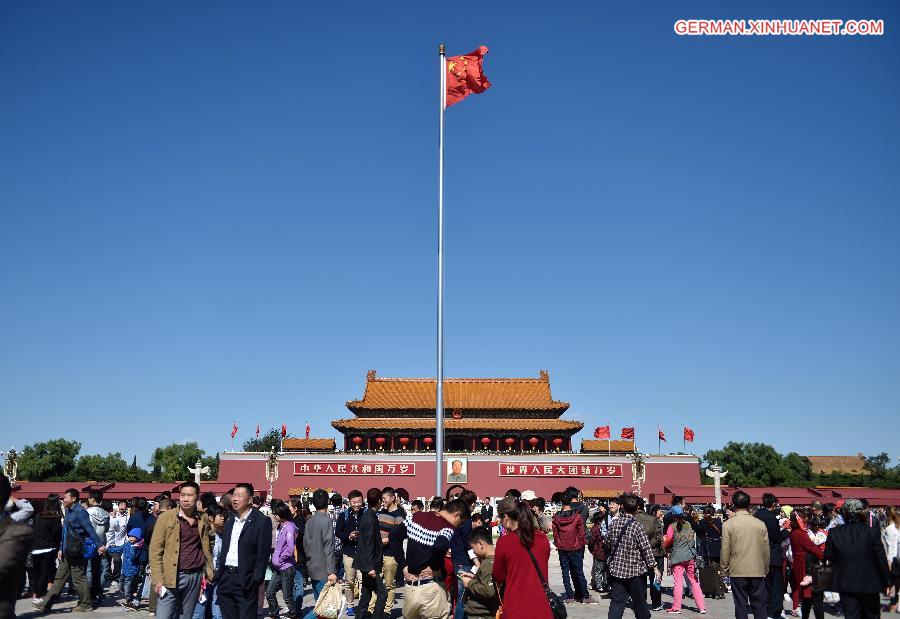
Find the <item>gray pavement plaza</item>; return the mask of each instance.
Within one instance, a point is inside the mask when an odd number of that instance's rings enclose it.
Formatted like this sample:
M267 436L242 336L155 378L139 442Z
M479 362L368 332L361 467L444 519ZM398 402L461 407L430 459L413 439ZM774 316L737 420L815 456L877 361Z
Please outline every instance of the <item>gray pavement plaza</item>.
M127 611L118 604L120 597L117 593L113 592L106 596L103 604L93 612L93 615L128 617L132 619L149 619L145 600L140 610ZM606 617L609 609L609 600L601 598L598 593L592 592L593 597L600 603L596 605L570 604L566 606L569 616L574 619L593 617ZM734 606L730 594L723 599L706 599L707 617L719 618L734 617ZM550 556L549 575L551 588L559 594L563 592L562 578L558 560L555 552ZM75 605L75 597L63 597L54 607L48 616L71 613ZM30 599L21 599L16 606L17 616L28 619L42 616L34 611ZM663 603L666 608L670 607L672 602L671 590L673 578L669 575L665 575L663 581ZM693 599L688 597L683 603L682 615L700 617ZM397 602L392 614L393 618L402 617L402 591L398 589ZM313 608L312 596L307 588L303 611L307 612ZM589 580L591 560L588 555L585 560L585 573ZM625 617L634 617L630 608L625 611ZM667 616L665 612L651 613L655 617ZM265 608L260 608L260 617L267 615ZM826 616L835 616L830 609L826 609ZM785 602L785 608L789 611L790 605Z

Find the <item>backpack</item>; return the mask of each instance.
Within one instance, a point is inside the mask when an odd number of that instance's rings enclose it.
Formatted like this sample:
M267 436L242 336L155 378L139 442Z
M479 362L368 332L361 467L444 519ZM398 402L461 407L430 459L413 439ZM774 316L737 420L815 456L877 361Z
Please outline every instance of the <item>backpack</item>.
M91 537L88 537L83 540L83 547L82 556L86 559L90 559L97 555L97 545Z

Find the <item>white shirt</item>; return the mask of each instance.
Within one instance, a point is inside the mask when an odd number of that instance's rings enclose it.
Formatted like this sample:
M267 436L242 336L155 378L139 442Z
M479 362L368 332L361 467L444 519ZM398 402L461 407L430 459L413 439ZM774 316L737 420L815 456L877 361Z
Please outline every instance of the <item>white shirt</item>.
M239 567L238 543L243 528L248 518L252 512L252 508L247 510L246 515L242 518L235 517L231 534L230 543L226 555L225 565L229 567Z
M128 518L127 512L121 515L117 510L110 517L110 522L109 529L106 536L107 540L107 545L120 546L124 545L127 538L127 533L126 529Z
M885 548L886 556L889 563L895 558L900 559L900 531L894 523L892 522L882 531L882 542Z

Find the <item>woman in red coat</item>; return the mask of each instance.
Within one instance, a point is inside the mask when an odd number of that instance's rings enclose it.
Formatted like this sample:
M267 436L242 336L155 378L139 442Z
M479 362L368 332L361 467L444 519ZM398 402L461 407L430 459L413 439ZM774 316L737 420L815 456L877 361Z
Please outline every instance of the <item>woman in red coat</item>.
M792 589L799 599L803 619L809 619L810 609L814 610L815 619L824 619L824 592L815 592L811 584L806 584L802 582L807 575L807 563L808 555L812 555L821 561L824 557L824 548L812 541L808 529L809 521L795 509L791 514L791 532L790 539L792 554L792 573L791 577Z
M498 515L507 534L497 541L493 566L493 578L500 591L504 619L552 619L552 613L542 583L547 581L550 545L546 534L535 528L533 516L527 504L512 497L506 497L498 505ZM528 548L534 556L541 572L540 577L529 555Z

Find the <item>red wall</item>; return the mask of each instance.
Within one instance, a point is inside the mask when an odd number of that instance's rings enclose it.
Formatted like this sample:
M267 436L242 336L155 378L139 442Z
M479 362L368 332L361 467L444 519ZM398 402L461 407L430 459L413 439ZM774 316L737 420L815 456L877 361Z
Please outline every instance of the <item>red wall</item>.
M546 498L570 485L583 489L632 490L632 476L630 460L621 457L545 454L541 456L473 456L446 456L447 460L460 457L468 458L468 483L464 485L482 496L502 496L510 488L529 489ZM283 454L279 463L279 478L275 484L274 496L286 498L291 488L328 488L344 494L355 488L364 492L369 488L389 486L406 488L412 497L431 497L435 490L435 456L402 454L346 454ZM642 485L642 496L663 492L663 485L697 485L699 480L699 463L695 457L662 456L648 458L646 465L646 479ZM268 482L265 478L265 456L261 454L222 454L218 481L250 481L257 490L268 490ZM396 474L382 473L319 475L294 475L295 462L300 467L304 462L310 467L318 463L322 468L331 463L336 472L338 462L348 471L350 466L402 464L415 466L415 476ZM594 466L599 465L621 467L622 477L572 477L557 474L555 467L559 465ZM554 470L551 476L504 477L500 475L500 462L533 466L553 464ZM444 493L451 484L443 483Z

